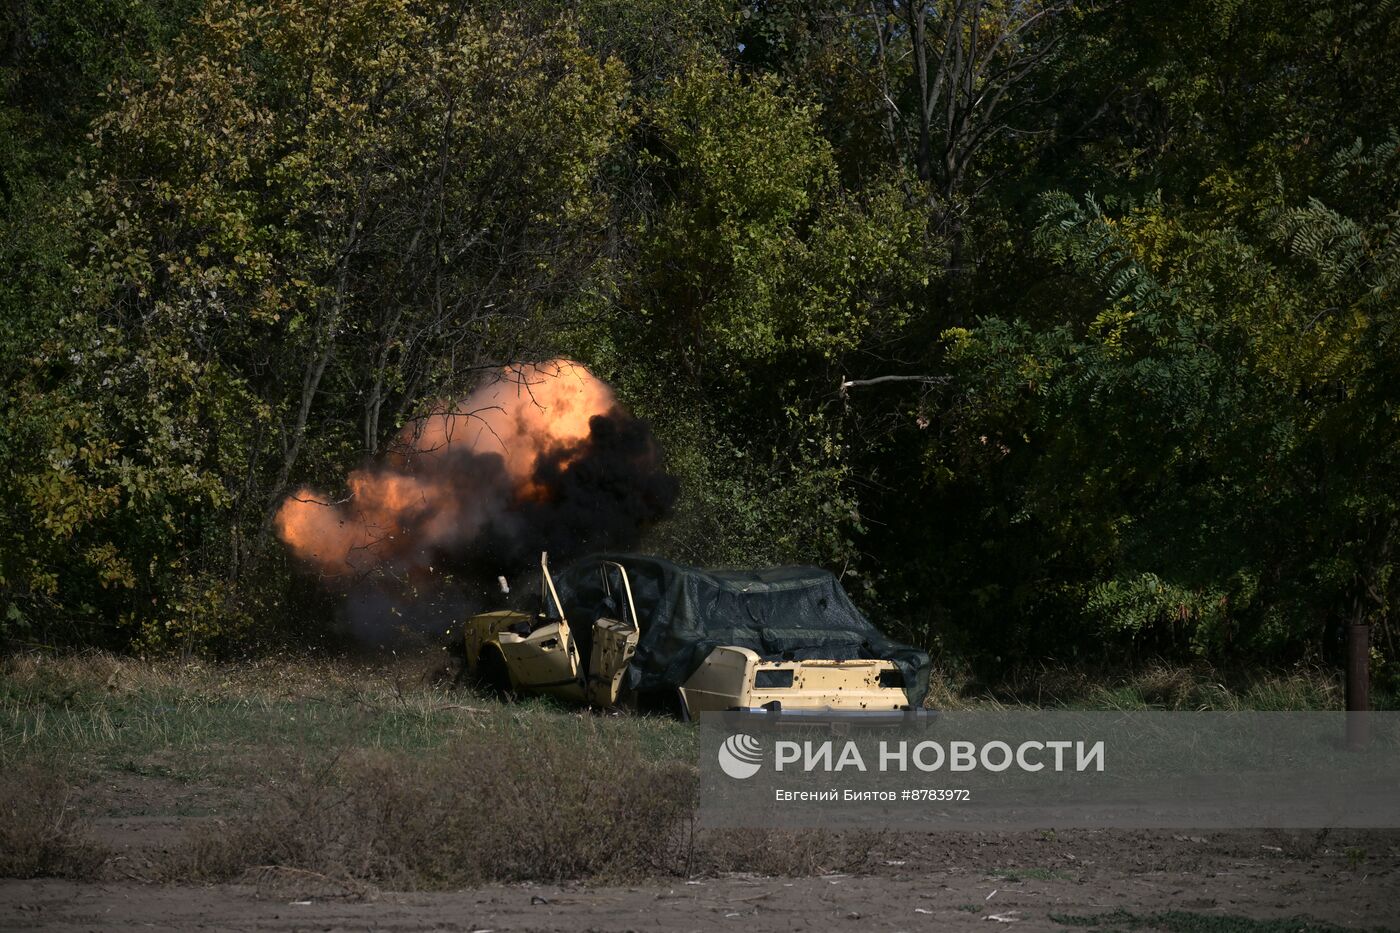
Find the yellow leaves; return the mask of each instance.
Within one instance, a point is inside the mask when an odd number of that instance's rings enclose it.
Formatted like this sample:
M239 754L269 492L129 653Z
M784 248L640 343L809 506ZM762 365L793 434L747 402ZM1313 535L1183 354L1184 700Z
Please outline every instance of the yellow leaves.
M964 327L946 328L940 335L940 339L948 346L950 358L956 358L974 343L977 339L976 335L971 329Z
M130 589L136 587L136 578L130 562L122 556L116 545L110 542L105 542L88 548L83 555L84 562L96 573L99 584L103 589L118 587Z
M1089 333L1097 337L1109 358L1116 358L1122 356L1124 351L1124 335L1137 314L1128 303L1120 300L1098 314L1089 325Z
M81 528L104 517L117 503L119 495L116 489L90 484L76 474L69 465L61 464L39 473L30 473L16 476L16 484L35 522L48 533L58 538L69 538Z
M1181 230L1161 209L1160 202L1154 198L1120 218L1103 217L1105 224L1117 230L1134 248L1140 262L1155 271L1161 270L1168 256L1179 250Z
M1311 320L1303 321L1298 314L1277 315L1260 328L1257 345L1258 366L1292 391L1313 391L1319 386L1330 384L1354 387L1354 380L1368 363L1368 336L1373 328L1370 319L1358 309L1330 314L1314 312Z

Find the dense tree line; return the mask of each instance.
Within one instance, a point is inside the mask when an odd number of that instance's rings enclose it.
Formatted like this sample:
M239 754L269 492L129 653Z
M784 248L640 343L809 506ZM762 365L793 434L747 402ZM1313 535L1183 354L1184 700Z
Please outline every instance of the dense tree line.
M269 532L275 503L298 482L331 488L410 420L504 362L564 355L589 363L660 435L683 490L676 514L647 545L684 561L729 563L802 560L831 566L885 628L951 656L993 666L1031 658L1205 657L1220 662L1327 655L1330 633L1353 619L1373 624L1378 664L1400 666L1391 619L1400 497L1400 3L1304 0L1028 2L552 2L129 0L20 0L0 14L0 630L9 638L232 652L317 632L318 598Z

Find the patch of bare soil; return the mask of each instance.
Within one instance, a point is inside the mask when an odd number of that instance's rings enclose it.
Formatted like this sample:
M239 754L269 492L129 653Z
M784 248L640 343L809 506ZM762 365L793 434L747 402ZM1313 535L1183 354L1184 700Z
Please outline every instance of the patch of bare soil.
M314 877L259 875L244 885L180 886L117 881L95 884L54 880L0 881L0 930L405 930L524 931L859 930L1012 929L1065 931L1082 928L1083 919L1121 910L1138 918L1183 911L1191 929L1235 930L1224 918L1241 917L1256 921L1301 917L1313 923L1361 929L1400 928L1400 833L1255 833L1102 832L1066 833L946 834L886 837L856 873L799 878L770 878L736 875L629 886L564 885L491 886L448 893L392 893L327 884ZM1116 921L1103 928L1133 928L1135 922Z
M157 776L115 772L83 787L72 802L84 813L94 814L87 828L87 836L113 853L108 862L106 876L121 880L144 880L150 877L157 859L188 840L190 834L201 826L245 808L250 795L204 782L188 782Z

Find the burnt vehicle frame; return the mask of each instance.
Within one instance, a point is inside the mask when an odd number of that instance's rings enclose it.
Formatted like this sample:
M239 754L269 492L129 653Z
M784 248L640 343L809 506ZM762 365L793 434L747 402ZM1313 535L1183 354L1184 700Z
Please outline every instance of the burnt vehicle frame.
M891 713L919 709L928 689L928 654L888 638L859 612L834 575L814 567L784 567L761 570L707 570L642 555L600 554L578 560L555 576L542 553L536 609L506 609L474 615L463 626L467 675L497 693L546 695L596 707L670 711L685 719L697 713L739 710L800 711L833 710Z

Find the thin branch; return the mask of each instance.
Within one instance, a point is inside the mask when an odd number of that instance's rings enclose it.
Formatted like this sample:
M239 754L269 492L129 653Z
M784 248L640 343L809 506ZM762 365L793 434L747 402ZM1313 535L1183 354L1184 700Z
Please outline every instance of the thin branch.
M849 389L889 383L904 382L917 382L927 385L946 384L952 382L952 377L946 376L918 375L887 375L867 379L845 380L839 385L839 394L844 397L848 394Z

